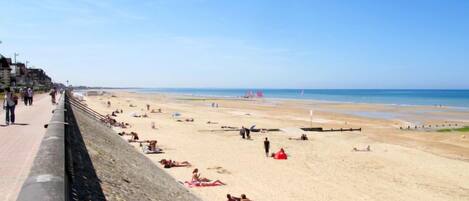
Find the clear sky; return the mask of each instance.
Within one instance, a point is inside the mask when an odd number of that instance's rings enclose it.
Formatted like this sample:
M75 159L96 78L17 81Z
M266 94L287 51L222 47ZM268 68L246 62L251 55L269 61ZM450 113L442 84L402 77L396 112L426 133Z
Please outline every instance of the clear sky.
M436 1L432 0L309 1L259 0L159 0L0 0L0 53L9 56L18 51L20 61L28 60L34 66L44 68L55 81L63 82L68 79L75 85L127 87L218 87L241 88L447 88L469 89L469 1L445 0Z

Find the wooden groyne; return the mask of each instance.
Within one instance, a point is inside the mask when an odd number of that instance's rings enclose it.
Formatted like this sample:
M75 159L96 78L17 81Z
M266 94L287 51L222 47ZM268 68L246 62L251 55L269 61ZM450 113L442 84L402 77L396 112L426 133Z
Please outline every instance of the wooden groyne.
M402 127L401 125L400 130L435 130L442 129L459 128L464 127L464 125L456 123L449 123L445 124L438 124L418 125Z
M311 127L309 128L302 128L300 129L304 131L315 132L335 132L356 131L362 131L362 128L341 128L335 129L333 128L329 129L325 129L321 127Z

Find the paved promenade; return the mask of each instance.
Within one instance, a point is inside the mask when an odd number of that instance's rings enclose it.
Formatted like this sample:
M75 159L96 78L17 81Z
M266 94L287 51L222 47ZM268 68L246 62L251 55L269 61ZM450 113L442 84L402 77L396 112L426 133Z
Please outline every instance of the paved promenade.
M17 199L18 194L24 181L28 175L34 159L37 153L40 144L46 130L43 126L50 121L52 115L51 111L55 107L51 104L49 96L44 94L40 95L36 95L32 106L25 106L21 101L16 109L16 125L5 126L5 112L0 107L0 194L0 200L12 201Z

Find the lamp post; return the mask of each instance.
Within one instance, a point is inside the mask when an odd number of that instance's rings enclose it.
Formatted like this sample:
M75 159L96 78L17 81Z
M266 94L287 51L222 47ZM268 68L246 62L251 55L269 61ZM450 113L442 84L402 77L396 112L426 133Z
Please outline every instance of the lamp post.
M19 53L14 53L14 63L16 64L17 63L16 60L17 56L19 56Z

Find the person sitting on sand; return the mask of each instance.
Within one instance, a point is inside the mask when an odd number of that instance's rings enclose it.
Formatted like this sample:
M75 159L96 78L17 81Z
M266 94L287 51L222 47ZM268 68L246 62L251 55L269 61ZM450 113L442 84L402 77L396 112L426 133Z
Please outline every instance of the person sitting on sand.
M290 140L301 140L305 141L309 139L308 138L306 134L302 134L300 138L287 138Z
M194 122L194 118L188 118L184 120L187 122Z
M206 178L201 177L201 174L199 173L197 168L195 168L192 173L192 180L190 181L195 182L210 182L210 180Z
M284 150L285 149L281 148L280 151L276 152L278 153L273 154L273 158L279 160L285 160L287 159L287 155Z
M160 159L160 164L161 164L165 167L163 168L179 167L190 167L191 165L188 161L178 162L170 160L172 159L166 160L167 159L162 159L161 161Z
M147 118L148 118L148 116L145 112L145 114L140 117Z
M227 194L227 201L239 201L242 199L237 197L232 196L229 194Z
M371 150L370 145L368 145L366 149L357 149L355 146L352 151L358 152L359 151L366 152L370 152Z
M157 140L151 140L147 142L149 143L148 148L150 151L156 151L156 148Z
M139 139L139 137L137 133L135 132L130 132L131 138L130 140L133 141L138 141Z

